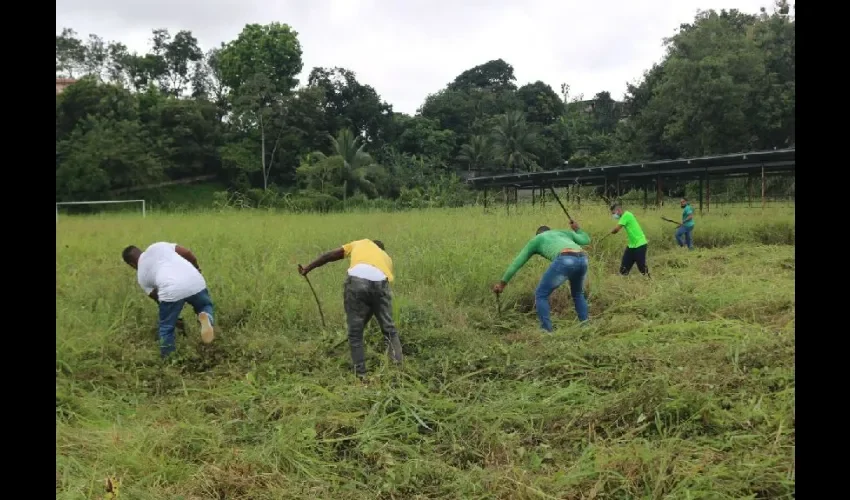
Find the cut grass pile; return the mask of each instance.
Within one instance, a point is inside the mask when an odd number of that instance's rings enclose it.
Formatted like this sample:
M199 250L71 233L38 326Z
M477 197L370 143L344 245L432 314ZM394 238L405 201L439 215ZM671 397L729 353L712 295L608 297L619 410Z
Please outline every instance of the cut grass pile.
M107 477L120 484L120 499L429 498L620 498L791 498L794 493L794 211L742 210L729 216L698 216L693 253L673 247L674 226L659 219L660 212L635 210L650 240L649 264L653 280L615 275L626 235L613 236L591 249L591 324L578 329L567 287L552 295L556 335L539 334L531 294L547 263L535 256L504 291L501 317L489 288L540 224L567 226L556 205L542 211L524 207L519 215L483 214L481 208L386 214L288 215L253 212L63 218L56 231L56 490L58 499L102 498ZM367 330L369 386L353 382L341 304L345 263L333 263L310 274L324 308L329 327L323 331L312 294L295 268L325 251L362 237L383 239L396 265L395 314L407 357L402 372L390 366L381 351L382 339L373 323ZM180 243L196 252L217 308L216 342L203 346L190 308L184 311L189 336L178 336L178 357L165 365L157 355L155 306L138 288L133 271L121 261L120 252L128 243L142 246L162 240ZM572 213L596 241L615 224L601 207L585 207ZM662 215L676 219L679 211L667 207Z

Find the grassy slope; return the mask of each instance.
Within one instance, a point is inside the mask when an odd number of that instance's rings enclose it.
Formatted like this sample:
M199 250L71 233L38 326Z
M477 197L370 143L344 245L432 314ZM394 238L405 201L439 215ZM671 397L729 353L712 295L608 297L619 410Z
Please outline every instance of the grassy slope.
M689 253L672 248L673 227L651 212L636 211L651 241L649 260L654 281L614 275L625 237L621 234L592 249L591 326L578 330L567 289L552 295L558 334L546 338L537 332L531 293L546 263L535 257L506 289L499 318L489 288L538 225L563 220L556 207L548 206L545 215L525 207L521 216L485 215L478 209L381 215L291 216L259 213L66 218L57 229L56 498L98 498L106 476L120 479L122 499L422 498L692 498L789 498L794 491L794 246L762 243L793 243L793 209L764 216L758 209L698 219L695 250ZM382 238L396 263L396 317L408 358L403 373L391 368L380 354L381 334L370 331L368 361L373 383L365 387L352 383L340 293L345 265L332 264L311 274L330 326L322 331L313 298L294 266L346 241L362 237ZM119 252L128 243L144 245L161 240L177 241L197 252L218 308L219 336L211 347L200 346L197 323L178 344L180 358L164 368L157 359L155 306L137 289L132 271L121 262ZM577 216L595 238L614 223L600 208L585 207Z

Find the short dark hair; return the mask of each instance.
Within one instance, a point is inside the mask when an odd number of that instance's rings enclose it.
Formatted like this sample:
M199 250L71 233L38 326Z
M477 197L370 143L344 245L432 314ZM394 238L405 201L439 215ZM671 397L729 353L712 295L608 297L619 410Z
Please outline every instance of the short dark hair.
M139 248L133 245L128 245L122 252L122 257L126 264L130 264L132 255L137 251L139 251Z
M385 248L384 243L380 240L372 240L374 244L380 248L380 249L385 250Z
M618 208L621 208L621 204L617 202L610 204L610 211L613 211Z
M686 202L690 201L685 197L683 196L680 198Z
M550 230L550 227L545 225L542 225L537 229L536 234L540 234L542 233Z

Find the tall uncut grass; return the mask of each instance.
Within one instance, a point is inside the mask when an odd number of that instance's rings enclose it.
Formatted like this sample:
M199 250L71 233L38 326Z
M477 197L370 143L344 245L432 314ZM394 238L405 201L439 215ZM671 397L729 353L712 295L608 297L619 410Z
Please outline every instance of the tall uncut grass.
M384 214L284 215L258 211L148 216L63 217L58 222L56 256L56 492L59 499L104 498L107 477L119 485L119 499L445 498L616 498L791 498L794 493L794 209L746 209L698 217L693 253L674 247L674 226L658 217L679 218L677 207L635 212L650 239L649 264L653 280L615 275L626 239L623 233L591 247L590 325L579 329L566 287L552 296L556 335L540 334L533 309L533 291L547 263L535 256L504 291L501 316L489 288L540 224L566 228L565 218L554 202L542 209L525 206L508 216L502 206L486 214L479 208ZM357 384L351 371L342 304L343 262L331 264L310 274L329 324L322 328L313 297L295 265L360 237L382 239L396 266L395 315L407 358L402 371L387 363L375 324L367 328L369 385ZM156 338L156 306L141 291L119 253L128 243L144 247L156 241L174 241L196 252L216 306L217 338L210 346L202 345L190 307L183 312L189 335L178 337L178 356L168 364L159 360ZM597 242L614 224L603 207L586 206L572 213Z

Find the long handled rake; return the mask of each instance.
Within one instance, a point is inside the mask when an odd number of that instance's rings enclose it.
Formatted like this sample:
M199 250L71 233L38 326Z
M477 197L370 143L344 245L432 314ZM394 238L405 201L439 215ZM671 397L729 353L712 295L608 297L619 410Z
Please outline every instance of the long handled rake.
M312 284L311 283L307 275L302 274L308 285L312 293L317 304L318 309L321 319L323 327L327 327L326 326L325 320L320 302ZM303 271L303 267L299 264L298 266L299 272Z

